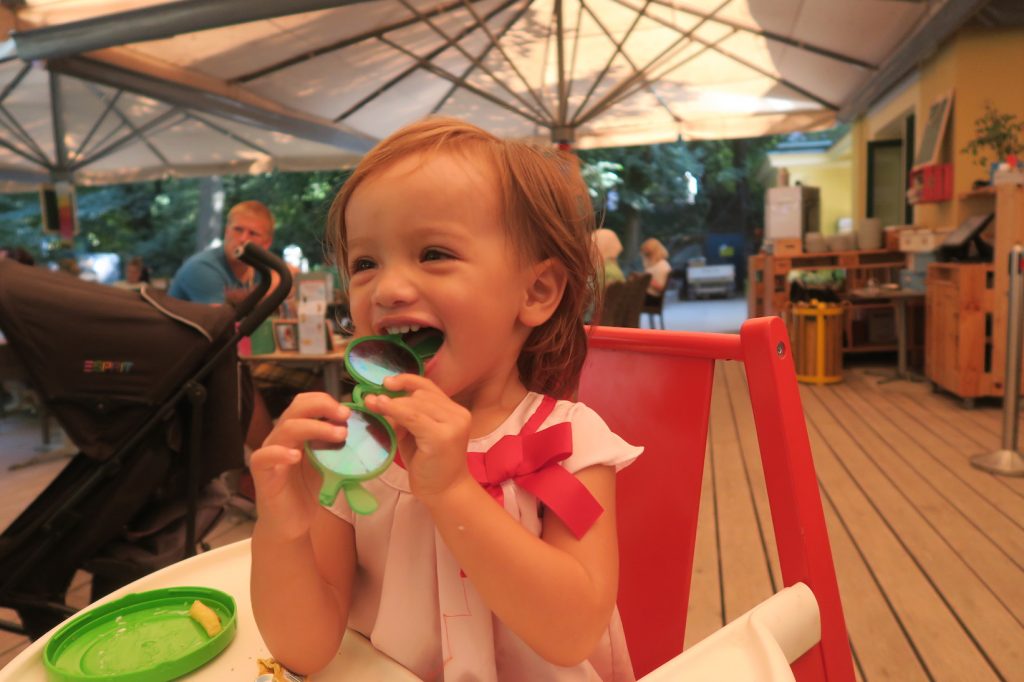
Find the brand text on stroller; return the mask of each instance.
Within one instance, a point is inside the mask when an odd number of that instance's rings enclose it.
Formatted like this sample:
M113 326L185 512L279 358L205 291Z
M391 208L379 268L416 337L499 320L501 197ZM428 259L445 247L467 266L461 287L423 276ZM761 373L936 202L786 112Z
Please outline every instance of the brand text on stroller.
M83 364L83 369L84 373L128 373L132 371L134 363L130 361L102 360L85 360Z

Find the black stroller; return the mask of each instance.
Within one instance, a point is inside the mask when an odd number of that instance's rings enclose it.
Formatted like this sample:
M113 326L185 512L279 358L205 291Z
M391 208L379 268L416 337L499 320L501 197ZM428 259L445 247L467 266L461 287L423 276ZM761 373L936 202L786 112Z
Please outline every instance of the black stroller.
M89 283L8 260L0 261L0 327L45 404L80 451L50 485L0 536L0 606L15 609L22 624L0 620L0 628L38 637L75 611L64 603L75 570L83 567L93 573L93 598L191 554L225 508L228 495L204 494L222 472L243 467L243 444L248 415L242 404L248 391L241 386L235 345L274 311L291 289L291 276L283 261L251 244L244 247L241 259L261 271L261 284L237 307L186 303L151 290L133 291ZM280 275L279 284L268 297L272 269Z

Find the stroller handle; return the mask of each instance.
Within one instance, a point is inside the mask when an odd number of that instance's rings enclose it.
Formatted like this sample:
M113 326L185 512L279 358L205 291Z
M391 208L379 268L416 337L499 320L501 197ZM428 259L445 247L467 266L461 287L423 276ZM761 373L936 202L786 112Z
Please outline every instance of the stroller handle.
M238 336L248 336L281 304L290 292L292 284L292 275L284 261L262 248L251 243L247 243L236 250L236 257L261 273L261 281L253 291L237 306L236 319L240 321ZM273 292L264 299L264 296L270 287L270 270L278 273L280 280Z

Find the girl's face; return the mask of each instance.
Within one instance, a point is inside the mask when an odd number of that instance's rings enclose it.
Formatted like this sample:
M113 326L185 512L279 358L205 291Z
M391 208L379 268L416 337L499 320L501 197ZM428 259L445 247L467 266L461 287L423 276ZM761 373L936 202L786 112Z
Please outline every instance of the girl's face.
M491 170L465 156L442 154L410 156L364 180L351 196L346 212L350 304L356 335L382 334L427 327L436 328L444 334L444 344L426 367L426 375L450 396L470 408L480 399L494 398L509 386L521 389L515 362L530 330L520 319L532 268L517 257L504 227L496 181Z

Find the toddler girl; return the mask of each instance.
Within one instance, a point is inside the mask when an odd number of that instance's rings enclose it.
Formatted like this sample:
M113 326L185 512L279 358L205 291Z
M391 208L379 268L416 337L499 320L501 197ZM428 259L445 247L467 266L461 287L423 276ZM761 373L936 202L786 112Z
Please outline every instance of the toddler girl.
M615 521L615 473L641 452L618 437L585 405L561 399L576 387L587 346L581 317L593 293L595 275L590 253L592 209L573 156L497 139L481 129L450 119L431 119L404 128L379 144L364 158L335 199L327 226L347 282L355 336L439 330L444 341L420 375L398 375L383 384L402 397L366 396L366 405L396 426L400 455L383 475L364 484L380 504L369 516L354 515L341 495L330 509L317 504L318 477L300 453L305 440L343 442L349 410L327 394L300 394L251 461L257 492L258 519L252 538L252 601L261 634L276 659L298 673L321 670L336 654L346 626L366 635L374 646L422 678L453 680L625 680L633 677L615 607L618 563Z

